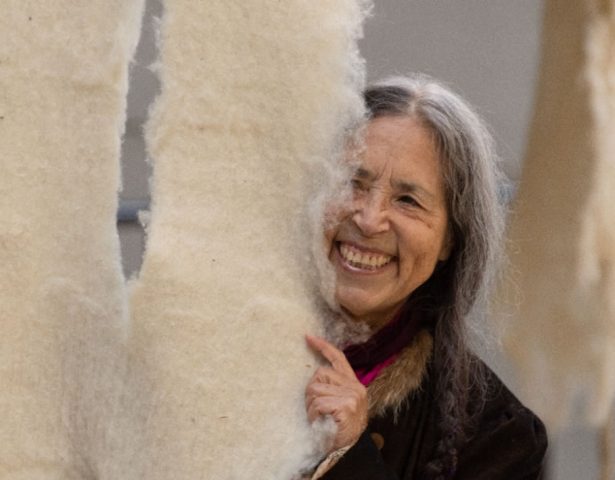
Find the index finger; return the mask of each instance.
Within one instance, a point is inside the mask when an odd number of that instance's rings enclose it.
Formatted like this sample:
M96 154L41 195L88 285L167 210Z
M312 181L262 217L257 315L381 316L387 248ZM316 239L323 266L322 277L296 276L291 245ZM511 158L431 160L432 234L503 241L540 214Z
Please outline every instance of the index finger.
M333 368L335 370L341 373L350 374L354 377L355 376L354 371L350 365L343 352L327 341L320 337L310 335L306 335L306 339L309 346L314 350L321 354L325 359L329 361Z

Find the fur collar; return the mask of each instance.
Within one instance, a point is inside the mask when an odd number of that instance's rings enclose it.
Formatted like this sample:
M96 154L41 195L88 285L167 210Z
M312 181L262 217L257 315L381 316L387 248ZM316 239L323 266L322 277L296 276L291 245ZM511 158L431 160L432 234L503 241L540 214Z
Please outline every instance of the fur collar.
M433 340L431 335L425 328L417 333L411 344L406 347L395 362L383 369L380 375L368 386L369 414L370 418L383 415L386 410L392 409L395 417L409 394L420 387L427 370L427 366L432 354Z

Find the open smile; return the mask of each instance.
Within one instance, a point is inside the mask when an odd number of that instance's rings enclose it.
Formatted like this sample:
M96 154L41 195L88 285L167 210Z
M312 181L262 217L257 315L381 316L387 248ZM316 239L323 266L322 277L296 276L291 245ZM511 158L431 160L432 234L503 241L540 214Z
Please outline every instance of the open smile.
M352 243L337 241L335 246L340 258L342 265L348 270L355 272L375 273L383 269L392 262L395 257L378 251L370 250Z

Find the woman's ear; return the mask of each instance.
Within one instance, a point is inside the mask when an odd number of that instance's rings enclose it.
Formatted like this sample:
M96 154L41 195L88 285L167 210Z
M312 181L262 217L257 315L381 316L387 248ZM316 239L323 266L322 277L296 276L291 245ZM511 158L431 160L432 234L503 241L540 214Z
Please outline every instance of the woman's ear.
M438 256L438 260L444 262L449 258L453 248L454 244L453 237L450 227L447 227L445 235L445 238Z

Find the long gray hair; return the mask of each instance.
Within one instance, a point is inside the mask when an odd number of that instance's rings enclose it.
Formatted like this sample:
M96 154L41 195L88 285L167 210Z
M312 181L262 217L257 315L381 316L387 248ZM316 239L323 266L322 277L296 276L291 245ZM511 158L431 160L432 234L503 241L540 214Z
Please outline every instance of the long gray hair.
M370 87L363 93L370 118L389 116L407 116L416 119L431 132L442 163L449 219L449 228L454 244L449 260L437 267L432 277L412 294L409 300L411 308L420 310L434 321L434 349L432 372L436 380L435 393L439 410L441 437L435 458L428 467L428 475L433 478L447 478L455 469L458 446L463 442L471 423L472 417L482 406L486 392L485 372L468 346L468 329L471 322L485 314L487 297L493 282L501 252L504 217L503 199L498 193L501 177L492 137L480 117L466 101L439 82L422 74L408 77L394 77Z

